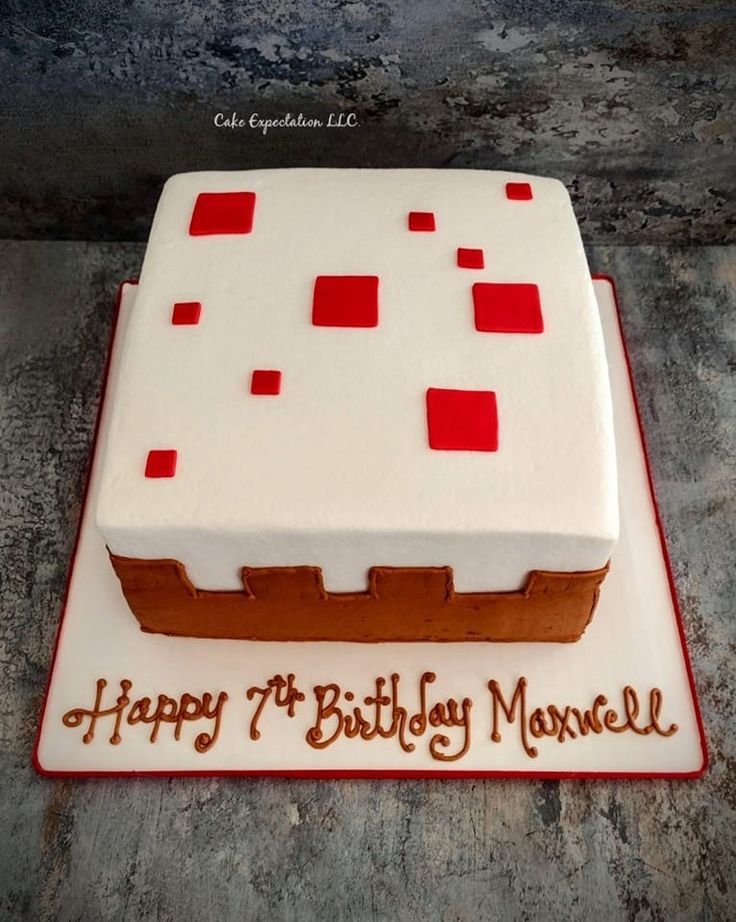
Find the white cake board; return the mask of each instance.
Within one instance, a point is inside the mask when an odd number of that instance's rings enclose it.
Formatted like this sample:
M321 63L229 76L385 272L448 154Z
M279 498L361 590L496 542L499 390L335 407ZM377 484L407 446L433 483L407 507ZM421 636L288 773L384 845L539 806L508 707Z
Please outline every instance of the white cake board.
M275 643L178 638L142 633L126 604L92 517L98 474L95 453L34 759L37 770L46 775L202 774L263 774L336 777L507 776L538 777L699 777L708 764L705 740L645 454L611 279L596 278L595 287L601 311L613 389L621 500L621 536L592 624L576 644L409 644ZM376 678L400 674L399 702L411 715L419 710L419 677L431 670L437 680L427 687L427 707L450 698L472 700L468 751L456 761L438 761L430 752L430 738L443 731L451 740L444 752L456 755L467 737L464 725L405 734L414 750L404 751L397 737L349 738L343 733L325 749L312 748L305 739L318 711L314 687L334 683L356 695L353 703L339 702L346 711L376 692ZM660 727L678 726L671 735L605 729L581 735L574 715L569 718L576 736L533 738L527 721L535 707L590 709L599 694L609 699L599 717L611 706L618 711L617 726L624 723L623 687L636 688L642 709L634 722L640 730L650 724L650 689L661 689ZM214 719L184 721L177 741L174 723L161 723L154 743L150 740L153 724L126 722L132 702L147 695L155 703L160 693L178 701L183 694L225 693L218 739L203 753L193 745L199 734L213 732ZM290 672L306 698L296 704L293 718L270 698L263 707L255 741L248 730L261 695L247 700L246 689ZM98 717L91 741L82 742L91 718L69 727L61 720L69 710L94 708L98 679L107 680L99 708L115 706L124 678L132 682L116 745L112 741L116 716ZM512 724L498 708L499 740L492 740L493 700L488 683L495 678L508 704L521 676L526 677L527 723L518 712ZM135 283L123 284L110 364L116 363L125 324L135 298ZM100 432L104 433L112 392L107 392L100 419ZM338 722L333 716L323 722L324 739L331 736ZM383 727L391 726L390 706L384 710ZM527 726L527 749L523 744L521 726ZM374 715L373 707L362 706L366 717Z

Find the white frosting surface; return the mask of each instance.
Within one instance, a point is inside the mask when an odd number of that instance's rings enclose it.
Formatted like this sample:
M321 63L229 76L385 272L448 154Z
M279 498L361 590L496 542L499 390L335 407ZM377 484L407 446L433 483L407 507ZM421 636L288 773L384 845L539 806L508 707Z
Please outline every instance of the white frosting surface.
M582 243L567 192L557 180L485 171L295 169L177 175L167 182L158 207L113 389L110 422L103 450L96 522L111 552L128 557L179 559L199 589L237 589L241 566L321 565L328 591L363 590L369 566L453 566L458 591L516 590L531 569L573 571L599 568L609 559L618 534L618 510L611 402L600 322ZM425 394L428 387L496 391L499 419L498 452L435 451L428 448ZM311 324L312 288L317 275L378 275L380 324L375 328L322 328ZM478 281L538 284L545 327L543 334L489 334L475 330L471 288ZM254 191L256 201L252 234L189 237L189 221L199 192ZM173 479L145 479L143 473L148 450L176 448L179 462ZM280 396L250 395L250 372L259 368L283 371ZM172 304L178 301L202 301L202 316L197 326L171 325ZM486 269L469 271L456 266L457 247L483 248ZM408 211L433 211L438 225L435 233L408 232ZM510 181L530 181L535 197L530 201L507 200L504 185Z

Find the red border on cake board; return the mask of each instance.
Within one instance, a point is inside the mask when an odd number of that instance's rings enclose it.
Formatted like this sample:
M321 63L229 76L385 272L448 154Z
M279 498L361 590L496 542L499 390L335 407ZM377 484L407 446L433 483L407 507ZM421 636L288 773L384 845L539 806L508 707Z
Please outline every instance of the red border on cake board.
M60 620L57 629L32 758L34 768L41 775L48 777L88 778L127 777L269 777L336 780L343 779L464 779L506 778L559 780L596 779L696 779L702 777L708 768L709 760L706 737L673 574L664 531L657 503L653 477L632 371L632 367L624 333L617 290L613 276L597 273L591 278L609 282L614 296L618 329L623 348L645 463L647 476L663 558L665 563L679 637L697 723L702 756L702 766L689 772L590 771L476 770L440 770L288 769L270 770L247 769L197 770L83 771L48 770L40 764L38 753L50 687L56 661L87 500L92 468L106 394L112 354L118 323L124 286L138 284L138 279L126 279L118 286L111 334L105 365L103 384L94 430L92 448L86 474L84 497L75 536L74 547L67 575Z

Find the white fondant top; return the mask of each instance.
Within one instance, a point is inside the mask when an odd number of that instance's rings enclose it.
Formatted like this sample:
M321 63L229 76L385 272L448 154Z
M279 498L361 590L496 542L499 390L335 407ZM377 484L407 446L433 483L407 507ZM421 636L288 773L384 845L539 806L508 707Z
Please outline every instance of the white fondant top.
M498 172L446 170L288 169L182 174L167 181L157 210L113 392L112 415L103 454L97 523L111 551L122 556L180 559L199 588L238 589L241 566L319 565L331 591L364 590L369 566L453 566L458 591L516 589L531 569L583 570L601 567L609 557L619 530L611 399L600 322L582 243L567 192L559 181ZM428 446L427 388L494 391L498 416L498 451L434 450ZM480 332L475 326L472 287L477 281L538 285L543 333ZM378 326L370 327L317 326L311 322L314 279L323 276L378 276ZM199 193L255 192L251 232L192 236L188 228ZM143 477L149 450L176 449L178 466L172 478ZM281 394L263 397L249 392L254 369L282 371ZM173 304L201 301L201 317L196 325L172 325ZM458 268L458 247L483 249L484 269ZM410 211L435 213L435 232L409 231ZM507 182L529 182L534 197L526 202L506 198Z

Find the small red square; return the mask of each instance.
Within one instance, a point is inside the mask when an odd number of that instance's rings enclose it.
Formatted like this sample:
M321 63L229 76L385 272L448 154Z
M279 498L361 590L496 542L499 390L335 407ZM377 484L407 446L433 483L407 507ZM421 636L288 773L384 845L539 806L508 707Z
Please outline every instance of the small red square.
M282 372L279 370L263 370L259 369L252 372L250 394L259 395L276 395L280 394L281 388Z
M492 391L428 388L426 395L429 446L436 450L461 450L494 452L498 450L498 420L496 394Z
M484 269L484 254L482 249L468 248L457 248L457 263L458 267L472 269Z
M175 476L177 461L177 450L151 450L148 454L145 469L145 478L171 478Z
M521 182L510 182L506 184L506 195L508 199L520 201L533 199L533 194L531 186L529 183Z
M189 234L194 236L224 234L249 234L252 229L256 195L252 192L200 193L197 198L190 222Z
M408 230L414 231L432 232L436 230L435 216L433 212L410 212L408 216Z
M195 325L199 323L201 312L201 302L178 302L174 304L171 319L172 325Z
M504 333L543 333L544 326L538 286L534 284L510 283L493 283L477 282L472 287L474 306L475 326L478 331Z
M313 297L312 323L317 326L358 327L376 327L378 323L378 284L379 280L377 276L318 276L315 281Z

